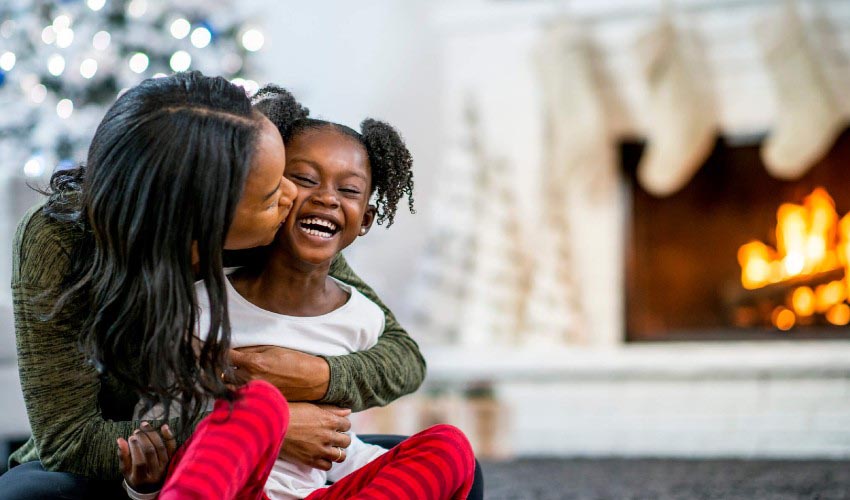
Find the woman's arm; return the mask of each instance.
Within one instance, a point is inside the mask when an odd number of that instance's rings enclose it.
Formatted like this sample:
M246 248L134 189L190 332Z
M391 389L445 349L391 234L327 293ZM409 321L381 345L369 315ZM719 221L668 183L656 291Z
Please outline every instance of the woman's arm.
M399 324L392 313L381 301L376 294L348 265L343 256L339 255L332 264L330 274L334 277L353 286L379 306L385 312L385 328L376 345L367 350L341 356L323 356L330 368L329 380L327 392L319 402L359 411L376 406L383 406L419 388L425 376L426 364L417 344Z
M330 272L336 278L353 286L379 306L385 312L385 328L376 345L367 350L339 356L315 356L279 347L265 346L247 347L232 351L231 362L251 378L260 378L277 386L289 401L311 401L351 409L356 412L376 406L383 406L417 389L424 379L426 364L416 343L399 324L389 309L380 301L375 292L356 275L340 254L332 265ZM239 259L249 254L231 252L231 265L249 261Z
M83 304L70 303L56 315L45 320L67 269L72 241L80 235L68 225L47 219L38 208L27 214L20 224L14 241L12 286L21 384L38 456L47 470L59 470L102 479L121 479L116 447L116 438L127 438L140 422L106 420L101 412L98 399L102 386L97 371L88 364L78 345L78 336L87 312ZM180 428L179 420L173 418L168 424L175 430Z

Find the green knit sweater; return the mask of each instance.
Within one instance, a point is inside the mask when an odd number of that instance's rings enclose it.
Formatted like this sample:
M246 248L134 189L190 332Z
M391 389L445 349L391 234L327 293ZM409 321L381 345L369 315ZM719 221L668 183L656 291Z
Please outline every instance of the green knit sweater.
M126 438L140 423L132 420L132 412L138 397L131 389L108 377L100 378L94 368L88 365L78 347L78 335L88 310L87 303L70 304L48 320L43 319L44 310L35 305L56 292L68 268L72 247L84 235L71 224L59 222L47 217L38 206L27 213L19 224L13 244L12 288L20 379L33 435L31 439L10 457L10 466L39 459L46 469L64 471L102 479L120 478L115 439L120 436ZM385 329L376 346L368 350L338 357L325 357L330 367L329 390L321 402L359 410L383 405L417 389L424 378L425 364L417 346L375 294L350 268L341 256L330 267L333 276L354 286L381 307L386 315ZM182 426L178 418L168 421L176 430Z

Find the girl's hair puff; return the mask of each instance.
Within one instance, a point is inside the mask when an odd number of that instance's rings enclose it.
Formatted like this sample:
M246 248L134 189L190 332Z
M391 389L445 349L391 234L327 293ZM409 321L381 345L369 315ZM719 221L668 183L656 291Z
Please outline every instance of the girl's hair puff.
M376 197L375 202L377 209L377 223L381 224L386 220L388 228L393 222L399 200L406 194L408 198L408 206L411 213L415 213L413 193L414 182L412 170L413 162L412 157L403 140L397 130L387 123L369 118L361 123L360 140L367 152L372 170L372 190Z
M275 124L286 143L291 128L295 122L309 117L309 109L301 105L290 92L283 88L273 84L268 84L259 90L251 99L253 107L264 115Z

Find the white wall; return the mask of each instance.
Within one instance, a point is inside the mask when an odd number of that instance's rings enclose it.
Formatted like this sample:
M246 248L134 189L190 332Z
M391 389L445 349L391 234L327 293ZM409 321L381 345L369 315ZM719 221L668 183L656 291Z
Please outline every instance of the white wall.
M409 282L415 261L424 243L424 227L436 166L440 160L441 138L439 112L442 68L438 40L426 21L429 13L429 2L422 0L409 1L371 0L352 2L341 0L324 0L315 2L257 2L266 35L266 46L256 59L260 82L271 81L289 88L315 115L357 128L362 118L373 117L387 121L401 130L414 157L418 216L411 217L401 205L396 223L388 230L377 226L364 238L356 242L346 254L355 270L375 288L392 309L403 315L405 290Z

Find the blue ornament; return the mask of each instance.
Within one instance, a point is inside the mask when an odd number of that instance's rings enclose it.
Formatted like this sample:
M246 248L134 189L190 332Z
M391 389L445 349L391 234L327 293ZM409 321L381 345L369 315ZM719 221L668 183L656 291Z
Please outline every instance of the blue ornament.
M0 88L4 86L6 81L6 75L5 71L1 70L0 71Z

